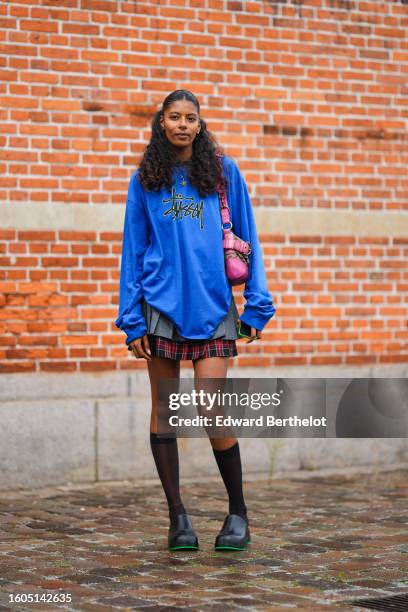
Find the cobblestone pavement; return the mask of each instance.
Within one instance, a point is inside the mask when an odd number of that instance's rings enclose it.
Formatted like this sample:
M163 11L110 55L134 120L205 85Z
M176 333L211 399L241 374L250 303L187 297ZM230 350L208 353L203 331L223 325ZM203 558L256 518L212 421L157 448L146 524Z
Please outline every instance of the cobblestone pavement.
M212 545L224 519L226 508L225 494L221 480L183 484L183 496L200 539L200 550L192 552L167 552L167 515L160 486L152 484L110 483L76 487L60 487L32 492L14 492L0 495L0 610L86 610L98 612L115 609L147 610L244 610L364 610L346 602L354 598L393 595L408 591L408 469L360 474L337 473L329 475L310 474L308 478L298 477L246 481L245 490L253 542L245 552L215 552ZM10 603L10 594L52 597L63 593L72 595L72 603Z

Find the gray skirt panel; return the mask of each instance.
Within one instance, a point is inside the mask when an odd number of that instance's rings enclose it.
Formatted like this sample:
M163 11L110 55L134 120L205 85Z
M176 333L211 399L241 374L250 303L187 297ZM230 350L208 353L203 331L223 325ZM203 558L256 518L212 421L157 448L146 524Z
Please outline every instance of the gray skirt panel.
M185 341L186 339L178 333L172 321L162 313L150 305L142 297L142 310L146 323L147 329L147 333L159 336L176 341ZM219 324L211 338L212 339L221 338L233 340L238 338L236 327L236 320L239 319L239 314L233 297L227 314Z

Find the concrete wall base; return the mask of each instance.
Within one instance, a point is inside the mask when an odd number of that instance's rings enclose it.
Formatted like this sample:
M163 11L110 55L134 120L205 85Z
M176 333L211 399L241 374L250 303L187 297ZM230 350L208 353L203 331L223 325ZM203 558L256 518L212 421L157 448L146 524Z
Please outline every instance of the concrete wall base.
M0 410L2 426L0 430L0 489L6 490L103 481L132 480L156 477L156 470L151 454L149 440L150 404L150 389L147 371L130 372L55 374L18 374L0 378ZM328 468L346 468L358 466L382 467L408 461L408 438L347 439L289 438L284 439L252 438L240 438L240 446L245 474L265 473L272 477L276 474L299 470L311 471ZM218 471L209 441L205 438L179 438L180 477L201 477L217 475ZM306 370L283 368L269 373L264 370L230 368L230 377L330 377L356 377L355 370L331 370L327 368ZM381 369L381 377L406 377L405 368ZM360 377L380 375L371 370L358 372ZM184 370L182 376L192 376L192 370Z

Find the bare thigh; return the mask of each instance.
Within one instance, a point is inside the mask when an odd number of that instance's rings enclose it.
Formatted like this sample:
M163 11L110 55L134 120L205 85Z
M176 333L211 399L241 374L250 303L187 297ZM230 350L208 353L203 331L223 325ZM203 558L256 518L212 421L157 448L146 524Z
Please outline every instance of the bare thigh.
M151 387L151 402L152 408L151 412L150 429L151 432L157 432L157 416L158 402L157 385L160 380L166 378L172 378L179 379L180 373L180 361L167 358L152 356L152 360L148 363L148 369Z
M198 388L199 384L196 380L200 378L222 379L226 379L229 363L229 357L210 357L208 358L200 359L194 362L194 371L195 387ZM227 449L234 445L237 440L233 435L229 437L209 437L212 446L217 450L222 450ZM219 383L214 385L212 391L215 392L219 387ZM206 383L205 387L208 392L212 392L208 387L210 383Z

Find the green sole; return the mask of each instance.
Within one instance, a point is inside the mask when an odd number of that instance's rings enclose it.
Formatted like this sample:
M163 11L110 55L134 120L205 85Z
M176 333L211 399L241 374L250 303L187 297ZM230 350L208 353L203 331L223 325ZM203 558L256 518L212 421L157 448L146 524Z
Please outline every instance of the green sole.
M181 550L198 550L198 546L180 546L178 547L173 547L169 548L170 551Z
M217 546L216 545L215 550L244 550L246 549L246 545L243 547L224 546L220 545L222 546ZM248 544L252 541L248 539L246 544Z

